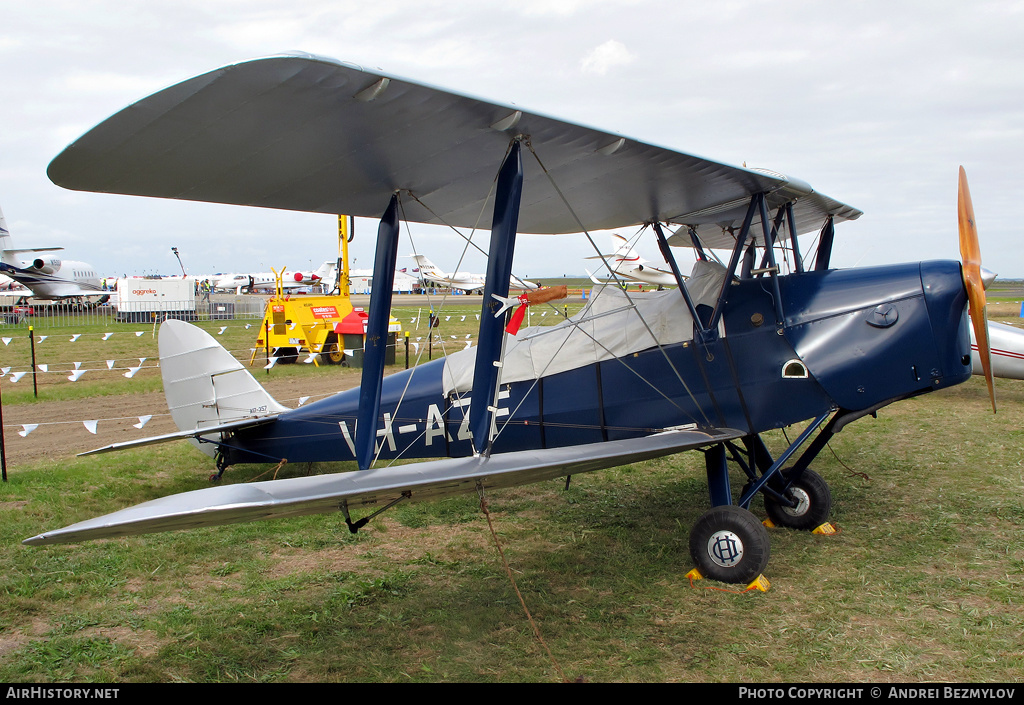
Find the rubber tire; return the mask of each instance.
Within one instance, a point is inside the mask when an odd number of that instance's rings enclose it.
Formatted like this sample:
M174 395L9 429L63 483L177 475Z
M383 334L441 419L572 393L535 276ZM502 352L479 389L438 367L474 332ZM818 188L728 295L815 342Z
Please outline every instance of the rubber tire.
M792 509L785 507L766 494L764 498L766 512L773 523L779 526L800 530L810 531L825 523L831 515L832 501L830 489L822 477L808 468L791 487L799 498L806 501L807 506L796 513Z
M320 354L320 358L322 363L330 365L339 365L345 363L345 356L344 351L340 348L336 334L332 333L327 336L322 347L327 351Z
M273 355L278 358L278 362L281 364L295 364L298 359L298 350L293 347L283 347L281 348L277 348L273 351Z
M749 584L763 572L770 557L770 540L767 530L751 512L734 505L722 505L713 508L701 516L691 530L689 543L691 556L703 576L726 583ZM737 562L730 565L721 565L712 554L710 544L717 533L722 531L733 533L743 551Z

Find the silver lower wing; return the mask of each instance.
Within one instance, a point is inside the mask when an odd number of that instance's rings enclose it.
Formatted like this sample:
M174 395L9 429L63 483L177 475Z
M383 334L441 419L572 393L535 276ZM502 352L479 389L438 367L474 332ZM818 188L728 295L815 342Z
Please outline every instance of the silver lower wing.
M389 503L404 496L413 502L474 491L479 487L486 489L516 486L567 475L587 472L646 460L742 437L743 431L725 429L669 431L641 438L552 449L523 451L480 457L447 459L372 470L215 487L165 497L27 539L23 543L33 545L80 542L88 540L339 511L344 503L350 508Z

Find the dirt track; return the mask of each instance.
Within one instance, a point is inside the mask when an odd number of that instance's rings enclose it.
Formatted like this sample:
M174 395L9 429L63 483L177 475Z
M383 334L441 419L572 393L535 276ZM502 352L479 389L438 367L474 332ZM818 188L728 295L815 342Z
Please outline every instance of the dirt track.
M19 465L46 460L57 462L68 459L81 452L115 443L177 431L169 415L162 391L151 393L90 398L79 400L44 402L3 408L6 457L8 468L15 468ZM268 379L264 385L271 395L287 406L297 406L297 399L305 395L316 399L357 383L358 377L351 376L332 380L326 389L324 378L292 379ZM33 423L41 424L23 438L12 426ZM85 420L99 420L96 435L90 433L84 424ZM134 427L145 414L153 417L141 430Z

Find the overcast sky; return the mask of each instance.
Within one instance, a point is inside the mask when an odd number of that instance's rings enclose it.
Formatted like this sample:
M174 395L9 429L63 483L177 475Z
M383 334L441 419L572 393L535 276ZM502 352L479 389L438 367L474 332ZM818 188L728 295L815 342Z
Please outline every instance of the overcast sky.
M862 219L839 227L833 265L850 266L958 256L956 213L957 166L963 164L969 176L986 266L1005 277L1024 277L1024 243L1013 211L1024 188L1024 1L869 0L837 3L796 0L521 0L515 3L480 0L272 0L73 0L0 0L0 203L17 247L64 245L64 258L89 261L104 275L181 272L169 248L178 247L188 273L308 269L336 255L335 221L329 216L65 191L46 179L46 165L69 143L109 115L156 90L228 63L291 50L312 52L611 131L724 162L769 168L806 180L818 191L865 211ZM515 269L520 276L581 274L591 253L582 238L520 237ZM451 268L462 248L443 232L415 243L442 268ZM359 220L354 248L355 267L371 267L376 224ZM649 260L658 258L653 241L638 248ZM478 255L462 268L482 272L485 264Z

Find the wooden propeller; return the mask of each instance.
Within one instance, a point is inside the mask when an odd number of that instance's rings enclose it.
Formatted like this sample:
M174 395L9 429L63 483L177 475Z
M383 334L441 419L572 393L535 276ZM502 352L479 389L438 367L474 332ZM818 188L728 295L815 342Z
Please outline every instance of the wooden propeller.
M969 312L974 330L983 372L986 380L994 414L996 411L994 384L991 366L991 355L988 331L985 289L981 271L981 255L974 212L965 171L962 165L959 170L958 213L960 248L964 280L969 300Z

